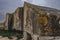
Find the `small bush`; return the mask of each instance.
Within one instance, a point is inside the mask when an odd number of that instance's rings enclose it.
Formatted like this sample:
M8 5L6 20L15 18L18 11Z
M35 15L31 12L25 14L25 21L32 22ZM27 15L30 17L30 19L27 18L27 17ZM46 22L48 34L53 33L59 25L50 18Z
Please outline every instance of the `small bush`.
M22 34L18 33L17 33L14 31L9 31L11 32L8 31L0 30L0 36L7 37L10 39L12 39L12 36L16 36L18 40L19 39L22 38Z

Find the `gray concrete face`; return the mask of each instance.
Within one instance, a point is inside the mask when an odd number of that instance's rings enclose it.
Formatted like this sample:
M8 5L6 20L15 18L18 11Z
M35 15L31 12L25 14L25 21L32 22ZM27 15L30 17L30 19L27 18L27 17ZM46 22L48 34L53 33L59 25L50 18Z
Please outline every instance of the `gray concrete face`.
M5 27L4 28L5 30L9 30L10 26L12 30L12 24L13 23L12 20L14 20L12 19L13 17L12 14L9 14L10 13L6 14L6 20L5 20L6 22L5 22ZM12 22L12 23L11 22Z
M23 7L19 7L19 9L18 7L14 13L14 20L13 29L17 30L21 30L22 32L23 26Z
M26 2L24 3L24 31L28 33L32 36L32 40L51 40L49 39L50 38L52 39L53 37L46 37L46 36L52 35L53 36L54 34L53 31L50 30L54 30L52 28L50 29L50 28L48 28L48 30L47 30L49 32L44 33L40 31L45 31L40 28L43 26L40 23L42 22L39 23L39 18L41 18L42 15L45 15L43 19L45 20L46 19L46 21L42 23L44 23L45 26L48 20L47 19L46 16L47 16L51 18L49 15L53 15L53 16L55 15L55 16L57 16L57 19L60 17L59 15L60 15L59 12L60 12L60 10L54 9L53 8L43 7L41 6L32 5L32 4L27 3ZM48 26L45 27L51 27L50 23ZM45 37L39 37L42 36L42 35L45 36ZM56 40L56 39L53 39L53 40ZM45 13L47 13L45 14ZM58 13L56 14L56 13ZM41 14L43 14L41 15ZM43 27L45 29L45 28ZM25 37L26 38L26 36ZM33 21L32 20L33 20ZM50 21L50 20L49 20ZM48 22L49 23L49 22ZM56 24L57 25L57 24ZM50 25L50 26L49 25ZM24 34L25 35L25 34ZM45 38L46 37L46 38Z
M49 25L51 25L49 24L50 22L49 23L51 17L52 20L52 17L49 16L57 16L57 19L59 14L54 14L60 12L59 10L54 9L46 7L43 7L39 6L41 7L37 6L27 3L25 3L24 8L24 30L30 33L32 33L40 35L46 35L40 31L42 30L43 32L42 27L43 27L45 29L43 26L47 25L48 23L48 26L46 26L47 28L49 26L50 27ZM49 17L49 19L48 21L47 17ZM43 21L41 20L40 19L40 18L44 20ZM41 16L45 15L44 16L44 17ZM47 14L50 13L49 15ZM52 34L51 31L50 33ZM51 26L52 25L53 25L52 23ZM49 28L48 30L50 30ZM56 20L55 19L55 21L56 21ZM57 24L56 23L56 25L57 25ZM51 30L52 30L52 29L51 28Z

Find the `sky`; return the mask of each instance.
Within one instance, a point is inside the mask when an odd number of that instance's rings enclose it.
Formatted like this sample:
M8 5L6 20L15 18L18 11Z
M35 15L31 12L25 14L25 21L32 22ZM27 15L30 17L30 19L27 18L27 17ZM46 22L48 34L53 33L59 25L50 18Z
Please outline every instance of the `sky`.
M24 2L24 1L37 5L41 6L45 6L55 8L60 10L60 0L0 0L0 22L3 22L5 20L6 14L7 13L13 13L14 12L16 8L23 6Z

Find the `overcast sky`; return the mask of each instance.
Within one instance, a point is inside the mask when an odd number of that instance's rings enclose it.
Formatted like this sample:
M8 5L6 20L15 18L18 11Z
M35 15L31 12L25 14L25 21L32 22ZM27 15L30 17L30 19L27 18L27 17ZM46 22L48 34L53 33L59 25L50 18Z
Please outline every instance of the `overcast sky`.
M23 2L26 1L36 5L45 6L54 8L59 9L60 9L60 0L0 0L0 22L4 21L5 17L5 15L7 12L10 13L14 12L17 7L23 6Z

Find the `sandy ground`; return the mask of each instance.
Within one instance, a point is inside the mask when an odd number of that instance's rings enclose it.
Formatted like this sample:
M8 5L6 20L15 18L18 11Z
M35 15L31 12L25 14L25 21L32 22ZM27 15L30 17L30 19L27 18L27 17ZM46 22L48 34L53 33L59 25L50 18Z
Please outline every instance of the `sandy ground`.
M40 37L40 40L60 40L60 37ZM23 38L19 40L24 40L24 38ZM35 40L35 39L34 38L34 40Z
M40 37L40 40L60 40L60 37ZM11 37L14 39L9 39L8 37L4 37L0 36L0 40L16 40L18 38L16 37ZM19 40L24 40L24 38L23 38Z
M9 39L8 37L4 37L0 36L0 40L16 40L18 38L15 37L11 37L14 39Z

